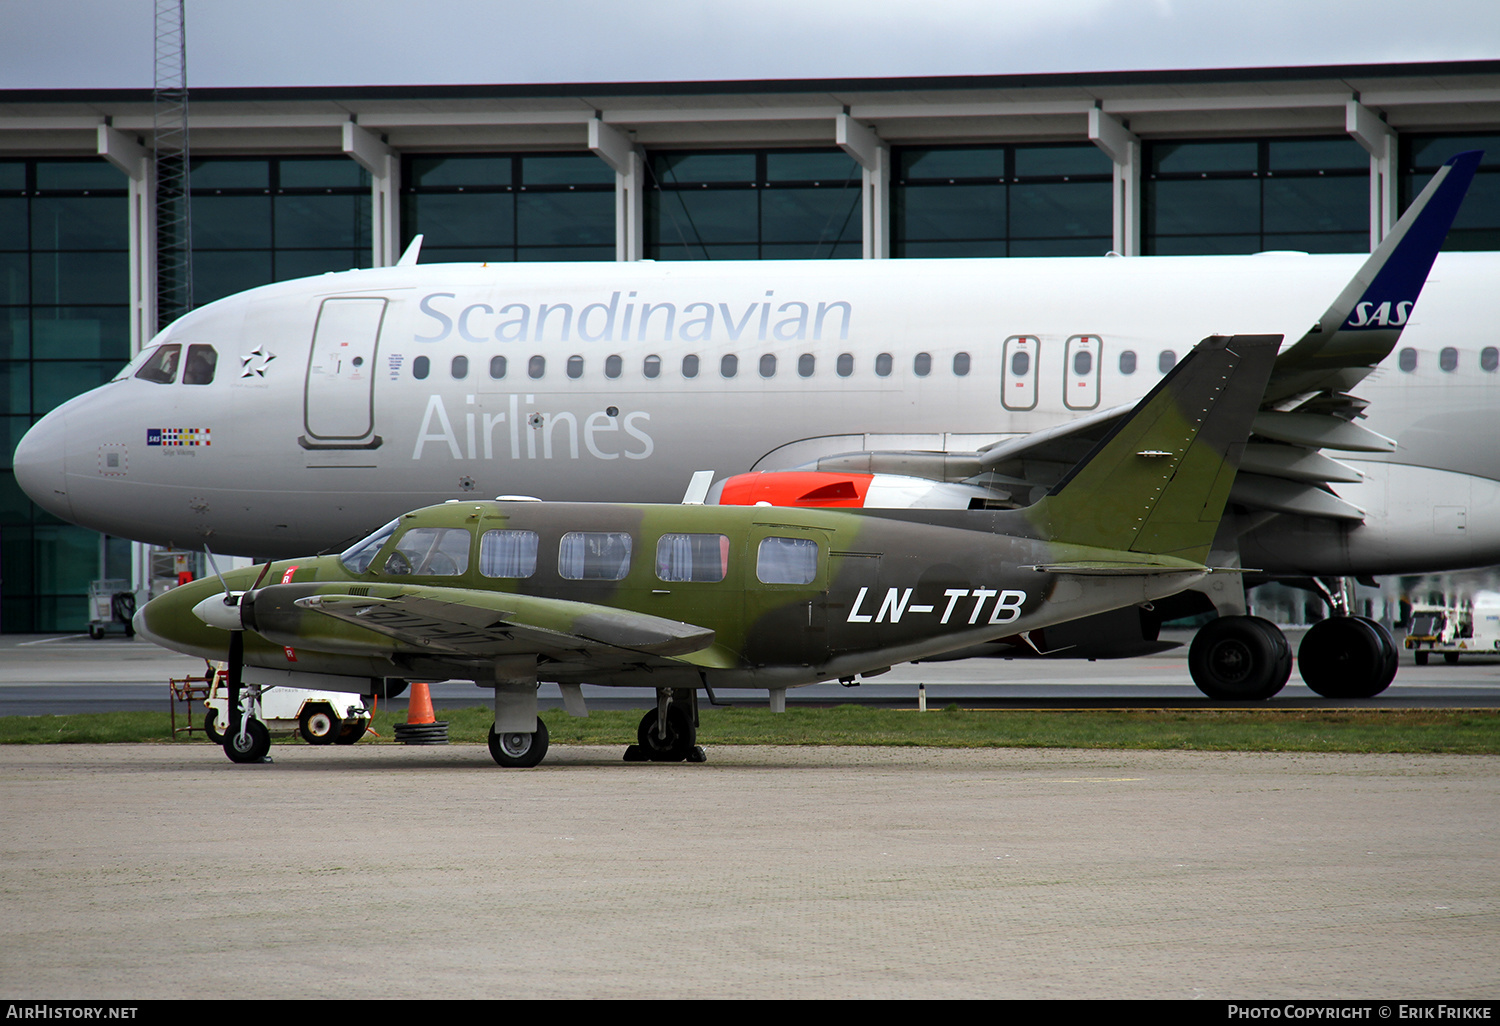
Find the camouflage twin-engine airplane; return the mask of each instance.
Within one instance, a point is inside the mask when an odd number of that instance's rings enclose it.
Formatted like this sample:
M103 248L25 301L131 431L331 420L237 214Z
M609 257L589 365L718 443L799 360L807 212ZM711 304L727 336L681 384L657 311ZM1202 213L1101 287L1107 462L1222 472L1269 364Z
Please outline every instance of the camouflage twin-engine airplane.
M580 684L655 687L659 705L645 715L627 758L702 760L696 737L698 688L786 688L859 675L1176 593L1214 569L1204 565L1281 340L1279 335L1206 338L1041 501L1018 510L894 510L456 500L403 515L340 555L266 564L189 584L149 602L135 618L139 633L176 651L229 662L231 721L223 747L234 762L260 761L270 736L253 714L260 685L277 684L378 694L389 680L468 679L495 690L490 752L501 766L535 766L547 752L547 729L537 714L538 681L560 684L569 713L586 714Z

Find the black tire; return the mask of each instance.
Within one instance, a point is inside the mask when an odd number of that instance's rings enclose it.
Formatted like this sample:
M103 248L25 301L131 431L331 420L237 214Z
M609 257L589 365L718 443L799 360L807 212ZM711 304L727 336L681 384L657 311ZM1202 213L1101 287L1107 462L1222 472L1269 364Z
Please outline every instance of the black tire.
M488 738L489 751L496 763L504 768L529 768L538 765L546 755L549 741L548 731L543 720L538 717L536 731L530 734L515 732L499 734L491 727Z
M223 746L224 735L218 728L218 717L217 710L210 708L205 715L204 724L204 730L208 737L214 744Z
M1190 647L1189 668L1195 684L1210 698L1229 701L1249 701L1266 700L1278 693L1289 679L1292 659L1290 646L1279 628L1262 618L1250 616L1227 616L1211 621L1199 630Z
M94 640L100 640L104 638L106 633L104 627L98 625L90 624L88 628L89 637Z
M1352 617L1333 617L1314 624L1303 639L1298 652L1299 671L1304 681L1311 690L1327 698L1348 699L1373 697L1386 689L1394 675L1393 671L1388 675L1388 660L1380 626L1364 618Z
M1382 692L1395 680L1400 664L1400 649L1388 628L1378 621L1363 617L1357 617L1375 631L1381 643L1383 662L1381 675L1378 679L1380 686L1374 694Z
M1446 652L1442 655L1444 656L1444 662L1449 665L1456 665L1459 661L1459 652Z
M346 724L333 742L339 745L353 745L362 739L368 731L369 719L361 718L350 724Z
M1419 649L1414 652L1414 660L1416 665L1421 666L1427 666L1429 659L1429 651Z
M335 742L343 730L343 723L330 706L321 703L305 707L299 717L299 731L304 740L313 745L327 745Z
M674 703L668 706L666 738L658 737L656 729L659 717L658 709L650 709L642 719L638 728L638 745L647 752L651 761L675 762L687 760L696 744L696 732L689 714L681 705Z
M251 719L246 724L245 737L237 733L226 734L223 745L224 751L231 761L242 764L262 762L269 751L271 740L268 728L260 720Z

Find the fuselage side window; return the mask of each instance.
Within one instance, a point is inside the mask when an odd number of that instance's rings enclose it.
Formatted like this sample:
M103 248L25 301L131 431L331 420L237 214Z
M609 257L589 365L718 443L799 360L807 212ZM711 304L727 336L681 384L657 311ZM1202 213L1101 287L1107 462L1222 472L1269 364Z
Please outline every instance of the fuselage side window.
M489 374L492 379L502 379L506 376L507 366L507 362L504 356L498 355L491 358L489 368Z
M1480 355L1480 366L1483 371L1488 372L1494 372L1500 365L1500 348L1490 346L1482 349Z
M1398 356L1398 365L1401 371L1409 373L1415 371L1418 363L1416 350L1412 348L1408 347L1402 349Z
M467 357L462 355L454 356L451 362L451 371L452 377L456 380L461 380L467 377L469 366L469 362Z
M734 378L737 373L738 360L736 355L732 354L727 354L721 358L721 376L725 378Z
M1121 352L1119 359L1119 369L1121 374L1126 375L1131 375L1137 370L1137 360L1136 353L1132 350L1125 350Z
M775 377L777 361L773 354L765 354L760 357L759 364L759 372L761 377L767 378Z
M1159 373L1165 374L1173 368L1178 361L1174 350L1165 350L1159 355L1158 364Z
M181 344L167 344L159 347L156 351L141 367L136 373L136 378L156 383L171 384L176 379L181 350Z
M852 375L854 367L854 358L852 354L848 353L842 353L837 357L836 370L839 376L844 377L848 377Z
M207 385L213 382L216 370L217 356L216 350L211 345L201 344L194 344L189 346L183 377L183 383L189 385Z
M930 354L926 352L920 352L915 356L913 366L915 375L919 377L926 377L931 371L932 358Z
M534 532L525 530L495 529L487 531L482 535L479 566L481 575L492 578L525 579L534 575L537 563L539 536Z
M877 375L881 377L888 377L891 373L893 365L893 359L890 353L881 353L876 356L875 367Z
M809 584L817 578L818 544L809 538L765 537L758 547L756 572L758 581L765 584Z
M463 528L427 528L417 527L409 530L399 539L395 548L384 564L383 574L397 576L456 576L467 571L471 539L470 531Z
M798 374L805 379L813 375L815 368L815 358L813 354L802 354L798 360Z
M643 373L646 378L650 379L654 379L659 376L661 368L661 360L659 356L655 355L649 355L644 358L643 367Z
M656 552L656 575L662 582L718 582L725 579L728 564L729 538L718 534L666 534L659 539Z
M430 359L426 356L418 356L413 360L412 367L413 377L418 380L424 380L428 377L430 370Z
M693 354L688 354L683 357L682 364L682 374L685 379L693 379L698 375L700 362L698 356Z
M965 352L960 352L954 355L952 363L953 372L955 376L967 376L971 368L971 358L969 353Z
M582 356L576 355L569 357L566 364L566 370L567 376L571 379L577 379L581 377L583 373L584 362Z
M629 572L632 542L629 534L618 532L569 532L563 536L559 545L558 568L560 576L569 580L622 580Z
M1445 347L1440 350L1439 359L1440 369L1445 372L1451 372L1457 369L1458 361L1458 350L1454 347Z
M619 378L622 372L623 363L622 358L618 355L611 355L606 358L605 365L605 373L607 378L614 379Z
M538 379L544 377L546 361L544 356L539 355L535 355L530 358L528 366L528 373L531 378Z

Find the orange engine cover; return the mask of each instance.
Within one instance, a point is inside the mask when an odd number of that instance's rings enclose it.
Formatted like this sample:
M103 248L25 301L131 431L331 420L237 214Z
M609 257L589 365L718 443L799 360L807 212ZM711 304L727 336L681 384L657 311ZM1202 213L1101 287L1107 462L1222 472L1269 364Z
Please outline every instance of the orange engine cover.
M758 503L789 507L862 507L874 476L867 474L812 472L769 472L740 474L729 478L724 482L719 500L723 505L754 505Z

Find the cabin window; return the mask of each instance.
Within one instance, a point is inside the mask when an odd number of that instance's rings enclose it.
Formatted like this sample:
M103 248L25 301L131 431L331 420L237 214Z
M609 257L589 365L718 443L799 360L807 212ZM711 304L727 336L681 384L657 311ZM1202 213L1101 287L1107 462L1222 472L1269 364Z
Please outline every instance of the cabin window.
M1500 365L1500 350L1493 346L1482 348L1480 355L1480 366L1483 371L1488 372L1494 372Z
M854 359L851 353L843 353L838 356L836 364L836 370L839 376L844 377L848 377L853 373L854 365Z
M176 378L182 347L178 344L161 345L135 374L136 378L156 383L173 383Z
M1092 372L1093 354L1086 350L1080 350L1074 354L1073 358L1074 372L1078 377L1086 377Z
M571 379L577 379L582 376L584 363L581 356L575 355L568 358L566 369L567 376Z
M387 575L442 576L458 576L467 570L471 538L470 531L462 528L412 528L403 535L386 561L382 572Z
M545 373L545 357L539 355L535 355L530 358L528 366L528 373L531 378L535 379L539 379L543 377Z
M881 377L888 377L891 373L893 365L893 359L890 353L881 353L876 357L875 366L877 375Z
M916 354L913 365L914 373L919 377L925 377L931 372L932 359L931 354L924 352Z
M631 555L631 536L625 533L613 532L571 532L564 535L559 545L558 568L561 577L571 580L621 580L628 574Z
M1121 374L1128 375L1135 373L1137 366L1137 359L1134 350L1126 350L1121 352L1119 359L1119 369Z
M759 581L766 584L790 584L805 585L815 580L817 575L818 545L811 539L780 537L767 537L762 540L758 548L756 573Z
M619 378L622 372L623 363L622 358L618 355L610 355L605 362L605 373L607 378L614 379Z
M340 562L349 572L356 575L364 573L373 561L378 552L395 531L398 521L391 521L374 533L343 552L340 556Z
M1018 378L1024 378L1029 374L1031 358L1029 352L1019 349L1012 354L1010 371L1012 376Z
M666 534L659 539L656 552L656 575L663 582L718 582L724 580L727 572L729 539L721 534Z
M1440 352L1439 357L1441 370L1445 372L1452 372L1457 368L1458 362L1458 350L1454 347L1444 347Z
M737 356L733 354L727 354L721 358L721 376L725 378L734 378L737 373Z
M428 377L430 370L430 359L426 356L418 356L413 360L412 367L413 377L418 380L424 380Z
M689 379L695 378L698 374L700 365L699 356L690 354L683 357L682 364L682 374L684 378Z
M815 357L811 354L802 354L798 360L798 375L805 378L811 377L814 373L815 367Z
M1401 371L1410 373L1416 370L1418 361L1416 349L1408 347L1401 350L1398 357L1398 365Z
M535 532L522 530L496 529L487 531L481 536L480 572L483 576L491 578L525 579L535 575L539 543L539 537Z
M1158 368L1160 373L1164 374L1168 372L1176 365L1177 359L1174 351L1170 350L1165 350L1159 355L1158 364Z
M502 379L506 376L507 366L506 357L497 355L491 358L489 366L489 374L492 379Z
M217 358L216 350L212 346L204 344L189 345L186 364L183 377L183 383L189 385L207 385L213 382L215 374Z
M765 354L760 357L759 364L759 374L764 378L769 378L774 377L776 370L777 360L775 356L771 354Z
M952 368L955 376L967 376L971 368L971 360L970 355L966 352L959 352L953 357Z
M466 356L459 355L454 357L451 362L451 371L452 377L456 380L460 380L467 377L469 366L469 362Z
M655 355L649 355L644 359L643 366L643 373L646 378L650 379L654 379L659 376L661 368L661 360L659 356Z

